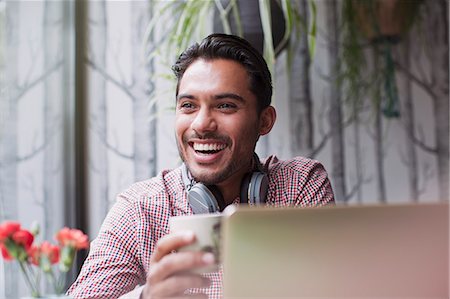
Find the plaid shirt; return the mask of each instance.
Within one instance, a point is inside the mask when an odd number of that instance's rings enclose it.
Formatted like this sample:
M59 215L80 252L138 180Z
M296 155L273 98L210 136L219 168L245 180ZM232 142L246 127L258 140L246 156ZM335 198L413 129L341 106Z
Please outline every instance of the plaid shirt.
M168 219L173 216L193 214L188 202L181 174L181 167L171 171L163 171L158 176L146 181L135 183L128 189L118 195L117 201L107 216L96 239L92 242L90 252L76 281L67 292L74 298L117 298L124 294L133 290L136 286L145 284L149 266L150 257L155 248L156 243L161 237L169 232ZM295 205L301 207L320 206L334 201L331 185L323 166L317 161L299 157L290 160L280 161L272 155L263 163L269 178L269 187L266 201L268 205L278 207ZM222 272L207 274L213 283L208 289L190 290L194 292L201 291L209 295L209 298L222 298ZM235 205L240 201L237 197Z

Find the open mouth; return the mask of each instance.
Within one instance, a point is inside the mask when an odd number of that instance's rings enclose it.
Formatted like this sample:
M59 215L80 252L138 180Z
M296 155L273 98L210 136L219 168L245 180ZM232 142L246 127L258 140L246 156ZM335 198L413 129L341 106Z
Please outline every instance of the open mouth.
M226 148L226 144L220 143L211 143L207 144L195 143L191 143L191 145L196 153L205 154L214 154L219 152Z

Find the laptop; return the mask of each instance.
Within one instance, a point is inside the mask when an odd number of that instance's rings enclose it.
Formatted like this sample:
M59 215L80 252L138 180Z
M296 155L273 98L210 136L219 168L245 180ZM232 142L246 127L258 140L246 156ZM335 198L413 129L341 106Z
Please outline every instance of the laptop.
M400 298L449 298L449 206L445 203L415 204L364 206L341 206L318 208L279 208L236 207L225 210L222 225L222 256L224 275L224 298Z

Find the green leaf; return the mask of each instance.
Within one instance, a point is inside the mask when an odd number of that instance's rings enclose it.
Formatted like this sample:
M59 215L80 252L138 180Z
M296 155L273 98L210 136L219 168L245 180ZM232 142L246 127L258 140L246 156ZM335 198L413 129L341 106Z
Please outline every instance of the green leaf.
M241 37L243 37L243 30L241 21L241 17L239 11L237 3L237 0L231 0L233 17L234 17L234 21L236 22L237 31L237 35Z
M310 17L311 15L310 29L308 33L308 39L309 51L311 59L314 57L315 53L316 40L317 28L317 7L315 1L316 0L310 0L309 3L309 7L311 8Z
M46 273L50 273L51 271L51 263L47 256L41 256L40 260L39 261L39 266L45 274Z
M285 32L283 37L280 43L275 50L275 54L278 54L284 47L287 43L289 40L292 30L294 21L293 14L293 9L291 1L287 0L282 0L281 2L281 6L283 13L285 21Z
M227 9L223 7L221 1L219 0L215 0L216 8L218 9L220 17L224 31L227 34L232 34L231 29L231 27L228 21L228 13ZM233 4L231 1L229 4L229 6Z
M61 255L59 265L60 270L63 272L68 272L71 268L75 257L76 251L72 246L64 246L61 251Z
M272 74L274 74L275 54L273 45L272 30L271 21L271 17L270 0L259 0L260 15L264 36L264 57Z

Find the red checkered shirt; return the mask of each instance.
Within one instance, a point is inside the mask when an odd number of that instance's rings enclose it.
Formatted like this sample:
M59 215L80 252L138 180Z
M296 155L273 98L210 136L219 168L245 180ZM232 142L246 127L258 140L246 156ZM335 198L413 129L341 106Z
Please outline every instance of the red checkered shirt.
M92 242L90 252L76 281L67 292L74 298L116 298L133 290L136 286L145 284L147 274L149 270L150 257L155 248L156 243L161 237L169 232L169 218L173 216L193 214L188 202L181 174L181 167L171 171L163 171L158 176L146 181L135 183L128 189L118 195L117 201L105 219L97 238ZM280 161L272 155L263 163L269 178L269 187L266 201L268 205L277 207L290 206L298 206L303 207L320 206L334 201L331 185L326 172L322 165L317 161L300 157L284 161ZM202 291L211 298L222 298L222 272L206 274L211 280L211 286L206 289L190 290L194 292ZM238 197L234 204L240 203Z

